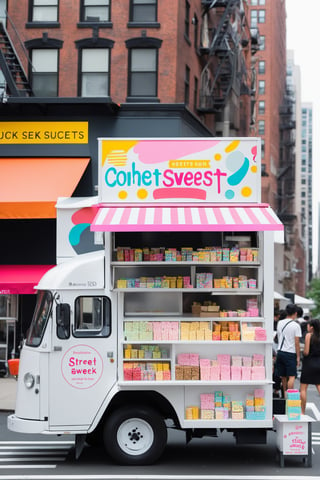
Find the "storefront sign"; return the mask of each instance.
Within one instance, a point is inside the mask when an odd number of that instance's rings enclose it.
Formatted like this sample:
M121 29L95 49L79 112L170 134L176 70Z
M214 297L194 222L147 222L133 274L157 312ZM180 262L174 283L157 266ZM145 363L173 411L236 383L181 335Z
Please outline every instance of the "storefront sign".
M259 202L261 193L260 164L260 139L254 138L204 138L184 139L99 139L99 201L109 203L184 203L210 203L217 202L221 203L230 202L252 203Z
M88 143L88 122L0 122L0 145L3 144L84 144Z

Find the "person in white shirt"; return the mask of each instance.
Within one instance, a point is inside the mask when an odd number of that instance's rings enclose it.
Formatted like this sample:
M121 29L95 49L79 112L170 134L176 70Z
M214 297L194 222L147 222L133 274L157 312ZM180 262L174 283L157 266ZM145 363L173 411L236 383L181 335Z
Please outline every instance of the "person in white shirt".
M297 368L300 364L300 346L301 328L299 324L296 320L297 319L298 307L293 304L288 304L286 308L286 318L278 321L277 327L278 345L276 364L276 369L278 374L281 378L284 393L288 389L294 388L294 382L297 375Z

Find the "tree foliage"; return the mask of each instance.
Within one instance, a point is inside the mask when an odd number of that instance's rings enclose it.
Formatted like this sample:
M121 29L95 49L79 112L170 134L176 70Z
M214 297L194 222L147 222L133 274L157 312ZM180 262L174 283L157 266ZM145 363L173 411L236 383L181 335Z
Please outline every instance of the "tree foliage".
M312 299L315 303L316 307L312 310L312 316L315 317L319 317L320 315L320 279L318 278L314 278L311 282L307 293L307 297Z

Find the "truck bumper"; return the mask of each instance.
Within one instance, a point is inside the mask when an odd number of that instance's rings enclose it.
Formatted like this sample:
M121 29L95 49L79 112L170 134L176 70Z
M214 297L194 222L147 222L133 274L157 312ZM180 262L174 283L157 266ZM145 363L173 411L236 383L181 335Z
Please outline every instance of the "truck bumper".
M35 433L33 434L49 433L48 421L40 421L24 419L20 418L13 414L7 417L7 425L8 429L15 432L24 433Z

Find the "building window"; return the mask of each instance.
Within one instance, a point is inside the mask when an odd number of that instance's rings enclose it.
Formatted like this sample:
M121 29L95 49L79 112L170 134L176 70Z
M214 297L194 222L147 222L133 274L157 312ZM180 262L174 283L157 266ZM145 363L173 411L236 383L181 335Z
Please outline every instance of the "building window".
M265 74L265 61L259 61L258 66L258 73L261 74Z
M31 53L31 60L33 68L32 70L31 79L32 89L35 96L44 97L56 97L58 94L58 59L59 53L58 49L33 49Z
M263 37L261 34L260 39L259 46L261 51L265 50L265 38L264 34Z
M260 6L265 5L265 0L259 0L259 4Z
M186 65L185 72L185 81L184 79L185 86L184 97L184 101L185 105L189 105L190 95L190 68L187 66Z
M260 135L264 135L265 133L265 121L263 120L259 120L258 125L258 134Z
M140 49L131 49L130 52L129 79L129 87L128 95L138 97L157 97L157 71L158 55L157 49L148 49L142 48Z
M199 23L198 18L196 14L194 14L192 21L192 22L194 26L194 46L196 50L198 48L198 44L199 28Z
M265 140L263 139L261 139L261 158L264 159L265 155Z
M82 0L81 2L80 13L81 21L86 22L103 22L110 21L110 0Z
M109 74L110 52L109 48L83 48L81 51L81 57L80 74L81 78L80 82L80 97L104 97L109 96L109 89L110 83Z
M59 6L58 0L31 0L30 4L29 15L30 21L37 22L58 22L58 4Z
M194 110L196 111L198 107L198 78L196 77L194 77Z
M186 0L185 3L185 29L184 33L186 38L189 39L190 27L190 5L188 1Z
M258 106L258 113L261 115L265 114L265 101L259 101Z
M128 97L139 97L140 101L145 97L146 99L155 98L157 97L158 84L158 51L163 41L153 37L138 37L126 40L126 45L128 49Z
M147 22L151 23L157 21L157 0L131 0L130 5L130 13L129 17L131 22Z
M257 6L258 4L258 0L251 0L251 5L253 6Z
M258 86L259 84L258 90L258 92L261 96L261 94L265 94L265 81L263 80L259 80Z
M265 10L258 10L258 23L260 24L265 23Z
M257 26L257 22L258 16L257 10L251 10L251 27L255 27Z

